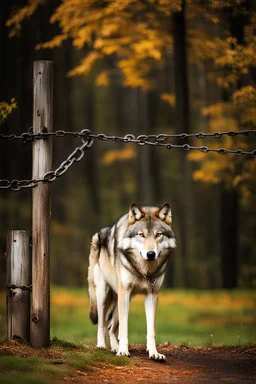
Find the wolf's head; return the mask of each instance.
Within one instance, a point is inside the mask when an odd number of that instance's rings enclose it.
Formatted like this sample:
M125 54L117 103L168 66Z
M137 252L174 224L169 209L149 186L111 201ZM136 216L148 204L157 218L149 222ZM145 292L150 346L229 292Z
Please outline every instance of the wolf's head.
M144 260L153 261L157 259L163 254L170 253L176 246L176 242L173 230L171 229L172 217L171 210L169 204L164 204L161 208L151 207L140 207L136 204L132 204L129 210L128 219L128 227L124 235L124 250L131 250L139 253Z

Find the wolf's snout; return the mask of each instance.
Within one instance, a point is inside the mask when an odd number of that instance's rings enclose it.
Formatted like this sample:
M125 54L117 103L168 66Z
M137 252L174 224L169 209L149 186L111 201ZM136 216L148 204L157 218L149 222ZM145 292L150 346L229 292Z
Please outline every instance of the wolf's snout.
M149 260L151 261L155 259L156 253L153 251L148 251L147 254L148 261Z

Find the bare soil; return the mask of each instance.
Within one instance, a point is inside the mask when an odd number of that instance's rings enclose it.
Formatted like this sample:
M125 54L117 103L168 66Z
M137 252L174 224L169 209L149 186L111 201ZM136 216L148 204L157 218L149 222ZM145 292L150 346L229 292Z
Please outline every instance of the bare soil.
M73 378L72 383L78 384L91 383L106 383L131 384L143 382L148 384L163 383L204 383L208 384L215 383L256 383L256 347L236 348L225 348L221 347L207 348L188 348L184 346L159 346L158 351L166 355L166 362L158 362L150 360L145 350L145 346L140 346L130 345L131 358L135 358L135 365L123 367L116 367L104 366L91 373Z
M256 345L248 347L205 347L189 348L185 346L176 346L167 343L158 346L158 351L166 355L166 362L157 362L149 359L144 345L130 345L131 360L131 364L127 366L115 366L107 364L101 364L97 366L90 372L85 372L77 371L73 377L65 377L60 380L60 384L66 383L83 384L89 383L130 384L142 382L149 384L162 383L204 383L208 384L215 383L256 383ZM47 349L37 350L13 341L0 345L0 357L6 355L13 355L27 357L33 355L39 356L42 358L52 359L53 364L57 364L62 358L63 351Z

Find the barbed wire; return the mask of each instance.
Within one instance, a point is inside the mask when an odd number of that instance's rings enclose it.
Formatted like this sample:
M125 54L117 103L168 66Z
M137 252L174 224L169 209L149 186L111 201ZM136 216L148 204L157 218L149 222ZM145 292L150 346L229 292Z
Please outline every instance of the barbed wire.
M179 148L185 151L197 150L203 153L214 152L221 155L229 154L233 154L237 156L242 156L244 155L256 158L256 150L248 151L240 149L214 148L210 148L206 146L196 146L187 144L173 144L165 141L171 138L176 138L183 140L189 138L203 139L208 138L218 139L224 136L228 136L233 137L239 135L249 136L250 135L256 135L256 130L231 131L207 133L202 132L189 134L187 133L176 134L140 135L136 136L132 134L128 134L124 136L107 135L101 133L95 134L86 129L79 132L75 132L60 130L54 132L40 133L33 133L33 127L31 127L28 132L18 135L12 134L8 135L0 134L0 139L5 140L21 140L24 145L36 139L46 139L49 137L58 137L71 136L80 138L82 145L77 147L56 170L45 173L43 177L39 179L21 180L15 180L10 181L6 179L0 180L0 189L9 189L13 191L18 191L25 188L33 188L41 182L52 182L66 172L71 167L74 162L78 162L83 158L85 150L91 148L95 139L103 141L111 140L111 141L127 143L135 143L141 146L147 145L164 147L169 150L175 148Z

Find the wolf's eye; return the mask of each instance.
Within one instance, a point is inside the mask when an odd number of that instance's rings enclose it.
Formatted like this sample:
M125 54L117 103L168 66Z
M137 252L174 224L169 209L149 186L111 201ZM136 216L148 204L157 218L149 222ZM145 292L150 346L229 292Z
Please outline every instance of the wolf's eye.
M158 238L163 234L161 232L157 232L156 234L156 238Z
M144 238L145 237L143 232L139 232L138 234L139 236Z

